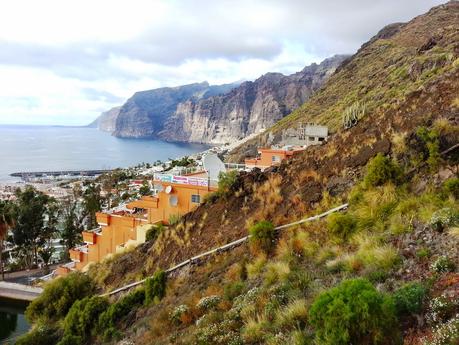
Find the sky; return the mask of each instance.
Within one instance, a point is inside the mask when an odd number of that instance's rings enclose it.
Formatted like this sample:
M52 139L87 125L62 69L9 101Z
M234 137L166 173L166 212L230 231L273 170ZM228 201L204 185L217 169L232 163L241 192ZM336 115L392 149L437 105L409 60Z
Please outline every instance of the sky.
M253 80L267 72L293 73L314 62L318 62L334 54L351 54L388 23L406 21L445 1L429 0L183 0L77 0L16 0L0 2L0 124L85 125L92 121L103 111L121 104L136 91L207 81L212 85L244 80Z

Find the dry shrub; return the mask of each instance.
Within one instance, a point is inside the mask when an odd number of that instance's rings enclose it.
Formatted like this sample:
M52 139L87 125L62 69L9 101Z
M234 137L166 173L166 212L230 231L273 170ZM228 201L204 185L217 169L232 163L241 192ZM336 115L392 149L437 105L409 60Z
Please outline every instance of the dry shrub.
M268 178L263 184L259 185L254 185L253 189L254 193L254 200L259 202L259 210L253 218L254 220L269 219L273 215L278 205L282 203L283 197L281 194L281 187L282 179L281 175L277 174L271 174Z

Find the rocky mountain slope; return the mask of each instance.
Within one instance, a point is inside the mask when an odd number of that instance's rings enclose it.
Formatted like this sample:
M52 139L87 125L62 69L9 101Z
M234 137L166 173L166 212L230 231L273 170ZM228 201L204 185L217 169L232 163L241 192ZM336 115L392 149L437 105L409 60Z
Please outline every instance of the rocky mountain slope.
M203 142L208 143L222 143L239 139L269 127L298 107L315 92L347 56L335 56L325 60L319 65L313 64L294 74L287 76L277 73L269 73L253 81L245 82L238 86L233 84L218 86L210 86L206 83L194 84L173 88L168 88L139 92L129 99L120 109L117 115L112 112L103 114L99 121L101 130L110 132L119 137L151 137L171 141Z
M452 1L446 5L434 8L429 13L415 18L407 23L391 24L384 28L368 42L364 44L354 56L342 65L328 81L326 86L317 92L308 102L280 121L272 128L256 138L246 143L235 151L229 160L241 160L246 156L255 154L257 146L274 144L279 138L281 131L285 128L297 125L301 122L314 122L327 125L334 133L343 129L343 115L353 107L361 110L360 119L371 122L376 126L381 125L379 118L385 118L390 114L395 114L398 119L416 115L428 116L431 111L440 112L459 106L457 98L447 98L443 93L457 83L457 72L459 48L459 35L458 31L459 15L457 9L459 5L457 1ZM426 99L426 106L420 107L415 103L421 99ZM433 93L438 94L439 99L435 99Z
M435 8L406 24L393 26L370 41L308 102L256 141L275 140L277 133L285 126L313 118L334 128L335 132L324 145L312 147L292 159L266 171L243 172L232 178L204 203L167 229L157 228L156 236L138 248L94 266L88 272L89 279L103 292L151 276L200 253L245 236L250 231L252 239L234 250L218 254L206 261L196 261L162 280L159 273L145 286L110 301L90 295L74 305L63 322L46 310L35 307L37 327L22 344L32 344L42 333L63 339L61 344L83 343L156 344L271 344L352 344L456 345L459 340L459 174L459 48L459 3L455 1ZM364 99L369 109L353 128L341 128L341 111L358 99ZM319 213L348 202L348 209L340 214L275 232L268 224L282 225ZM38 307L59 299L58 282ZM62 294L67 297L72 279L66 278Z

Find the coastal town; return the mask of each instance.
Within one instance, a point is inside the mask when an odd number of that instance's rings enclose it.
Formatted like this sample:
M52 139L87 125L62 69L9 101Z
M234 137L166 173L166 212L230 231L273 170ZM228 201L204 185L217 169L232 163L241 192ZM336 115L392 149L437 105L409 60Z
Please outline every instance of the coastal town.
M17 190L25 190L28 186L62 203L74 202L82 204L82 196L88 188L100 188L100 209L94 213L94 222L87 224L81 224L82 230L79 244L69 249L62 242L58 231L48 245L52 247L52 255L46 262L42 260L34 264L46 268L51 264L58 264L51 272L44 268L41 278L38 273L31 281L35 284L63 275L75 270L86 271L91 265L143 243L156 228L173 224L183 215L193 210L206 200L207 195L217 192L219 179L222 175L257 169L264 170L282 163L313 145L320 145L328 139L328 128L305 122L297 128L286 129L280 142L267 148L259 148L257 157L245 159L244 164L223 162L227 154L242 142L212 147L207 151L165 162L143 163L131 168L119 169L98 174L87 172L69 174L64 172L60 174L43 172L37 173L30 172L20 181L2 186L0 200L15 201ZM7 242L4 252L8 254L8 259L3 263L5 271L9 272L9 267L22 267L15 254L15 244ZM124 176L113 184L113 175Z

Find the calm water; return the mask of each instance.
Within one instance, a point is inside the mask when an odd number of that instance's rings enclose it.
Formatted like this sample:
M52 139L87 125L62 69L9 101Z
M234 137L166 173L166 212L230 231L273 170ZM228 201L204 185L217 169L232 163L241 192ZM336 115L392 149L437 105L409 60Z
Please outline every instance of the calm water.
M96 129L88 128L24 126L16 126L0 125L0 182L15 181L8 174L21 171L83 170L88 169L107 169L131 166L144 162L153 162L157 160L165 160L191 154L205 150L207 146L198 144L170 143L156 140L138 139L124 139L116 138L107 133L101 132Z
M0 344L14 344L14 339L20 335L26 333L30 327L24 316L24 312L27 306L26 302L17 301L6 299L0 298Z

